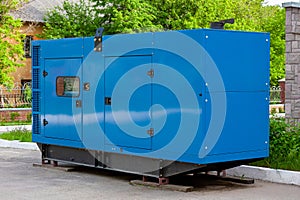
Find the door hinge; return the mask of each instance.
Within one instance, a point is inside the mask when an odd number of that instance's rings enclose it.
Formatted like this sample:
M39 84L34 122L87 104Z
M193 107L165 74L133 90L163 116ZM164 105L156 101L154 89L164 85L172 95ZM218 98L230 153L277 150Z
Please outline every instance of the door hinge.
M48 125L48 121L45 119L43 119L43 126L44 126Z
M151 136L155 135L154 134L154 130L155 129L151 128L147 130L147 134Z
M43 73L43 77L46 77L48 74L49 73L44 70Z
M80 100L76 100L76 108L81 108L82 106L82 101Z
M152 79L154 76L154 71L155 70L151 69L147 72L147 75L151 77Z

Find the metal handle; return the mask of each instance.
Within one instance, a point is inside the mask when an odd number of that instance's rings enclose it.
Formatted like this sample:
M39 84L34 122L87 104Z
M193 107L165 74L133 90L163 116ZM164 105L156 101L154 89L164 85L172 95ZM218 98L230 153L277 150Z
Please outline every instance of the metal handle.
M89 91L90 89L90 83L87 82L82 85L84 85L84 89L85 91Z
M111 105L111 97L105 97L105 105Z

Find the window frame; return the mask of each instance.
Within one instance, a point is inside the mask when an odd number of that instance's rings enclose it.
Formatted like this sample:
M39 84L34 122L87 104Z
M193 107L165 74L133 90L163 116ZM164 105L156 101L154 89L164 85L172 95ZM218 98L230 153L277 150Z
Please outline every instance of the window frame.
M76 98L80 96L80 77L78 76L58 76L57 75L55 84L56 90L56 95L59 97L61 97ZM66 90L65 86L65 82L64 80L65 78L69 78L76 79L71 83L73 83L72 87L72 91ZM63 81L64 86L63 84L63 89L57 90L62 86L58 86L58 84L62 84L57 82L61 79L63 79L64 83ZM78 82L78 90L74 90L74 83L77 78ZM66 91L68 91L70 95L66 95ZM63 93L59 91L62 90L63 90ZM75 93L77 95L74 95ZM72 94L73 92L74 94Z
M31 35L26 35L24 41L24 49L23 47L24 51L24 56L27 58L31 58L32 56L32 45L31 45L33 40L33 36Z

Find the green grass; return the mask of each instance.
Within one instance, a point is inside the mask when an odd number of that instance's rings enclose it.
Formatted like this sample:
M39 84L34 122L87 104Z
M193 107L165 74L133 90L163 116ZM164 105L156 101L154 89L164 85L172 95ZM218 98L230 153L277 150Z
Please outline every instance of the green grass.
M29 125L33 122L29 121L16 121L12 122L0 122L0 126L7 126L22 125Z
M280 169L296 171L300 171L300 157L292 159L277 159L276 161L272 161L267 158L263 160L252 163L251 164L251 165L256 166L271 168L276 169Z
M0 134L0 138L2 139L9 140L18 140L22 142L31 142L32 140L32 136L31 131L28 130L24 128L25 129L18 128L16 129L15 129L11 131Z

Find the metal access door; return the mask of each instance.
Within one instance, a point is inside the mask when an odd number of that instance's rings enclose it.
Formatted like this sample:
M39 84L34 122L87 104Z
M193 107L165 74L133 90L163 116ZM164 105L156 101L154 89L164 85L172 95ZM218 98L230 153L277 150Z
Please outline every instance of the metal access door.
M105 113L105 133L107 137L105 143L124 147L128 147L146 149L152 149L152 138L154 131L152 128L151 114L152 96L152 79L153 75L152 64L152 60L151 56L127 56L123 57L106 57L105 60Z
M44 120L43 118L44 135L47 137L63 139L65 140L80 141L82 130L82 112L81 93L80 89L81 83L81 74L80 67L82 62L81 58L76 58L72 59L45 59L45 66L43 74L44 78L44 94L43 98L44 110Z

